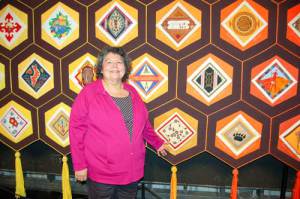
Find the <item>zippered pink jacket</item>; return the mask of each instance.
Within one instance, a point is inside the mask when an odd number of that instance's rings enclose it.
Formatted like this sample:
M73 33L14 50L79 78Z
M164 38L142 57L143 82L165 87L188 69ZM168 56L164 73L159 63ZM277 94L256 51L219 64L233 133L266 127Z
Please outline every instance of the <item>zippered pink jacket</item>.
M120 109L114 102L109 94L105 90L101 79L96 81L85 86L76 98L73 104L70 119L70 132L69 130L71 152L74 170L77 171L87 168L88 174L88 178L96 182L110 184L115 184L119 185L128 184L140 180L144 175L145 144L145 140L156 149L157 149L165 142L156 135L148 119L148 112L143 102L134 88L128 84L124 82L124 88L129 91L132 99L133 115L133 124L132 141L130 142L129 134Z

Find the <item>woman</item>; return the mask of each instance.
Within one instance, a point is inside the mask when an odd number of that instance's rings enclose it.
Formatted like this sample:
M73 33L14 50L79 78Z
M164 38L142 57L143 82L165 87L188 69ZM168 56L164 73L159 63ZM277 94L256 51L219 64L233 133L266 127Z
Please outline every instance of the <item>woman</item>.
M148 112L143 102L134 88L126 83L130 72L130 65L128 56L122 48L110 47L106 47L101 52L98 58L97 69L98 80L85 86L76 98L73 104L70 119L70 140L71 152L76 181L84 181L88 179L88 193L90 199L103 198L111 198L128 199L135 198L137 191L137 185L139 180L143 177L144 173L145 146L144 139L155 148L159 155L166 155L164 141L156 135L148 119Z

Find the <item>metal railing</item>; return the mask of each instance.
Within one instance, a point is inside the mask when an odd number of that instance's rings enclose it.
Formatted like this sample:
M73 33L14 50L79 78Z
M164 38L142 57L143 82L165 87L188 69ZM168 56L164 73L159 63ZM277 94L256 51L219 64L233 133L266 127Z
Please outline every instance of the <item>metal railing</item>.
M177 186L178 198L182 199L189 198L201 198L228 199L230 194L230 186L216 186L192 184L179 184ZM33 191L61 193L61 175L54 173L45 173L24 171L25 187L28 192ZM169 183L160 182L140 181L138 188L138 193L137 198L140 199L160 199L169 198L170 187ZM239 187L239 199L265 199L282 198L280 188L276 189L265 188ZM0 192L15 196L14 195L15 179L15 170L8 170L0 169ZM76 183L74 176L70 175L70 180L72 191L74 198L87 198L87 187L85 183ZM284 197L288 198L292 195L288 189Z

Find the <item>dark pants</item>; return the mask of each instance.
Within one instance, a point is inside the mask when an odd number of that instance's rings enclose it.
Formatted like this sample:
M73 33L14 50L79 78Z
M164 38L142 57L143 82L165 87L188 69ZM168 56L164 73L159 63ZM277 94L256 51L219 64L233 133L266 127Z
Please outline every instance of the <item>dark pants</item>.
M114 185L98 183L90 180L88 180L88 198L91 199L135 199L137 194L137 190L138 182L136 182L126 185Z

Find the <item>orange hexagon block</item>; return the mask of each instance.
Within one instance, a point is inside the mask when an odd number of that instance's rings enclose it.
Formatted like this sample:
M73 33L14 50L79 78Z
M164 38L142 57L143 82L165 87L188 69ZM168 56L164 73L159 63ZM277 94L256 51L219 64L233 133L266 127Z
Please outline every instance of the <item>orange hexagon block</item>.
M228 96L232 94L232 85L233 71L233 67L226 62L216 56L212 54L209 54L192 63L187 67L187 80L186 91L187 93L208 106L223 99Z
M299 46L300 46L300 9L300 4L289 9L287 13L287 24L288 22L286 34L287 39L288 39L292 42Z
M221 12L221 16L220 37L235 47L243 51L247 50L255 45L268 38L268 10L253 1L246 0L244 1L240 0L231 4L225 8Z
M300 142L300 115L298 115L288 120L281 123L279 127L279 137L277 147L280 151L284 153L293 158L299 162L300 160L300 146L299 148Z
M248 115L242 111L239 111L226 117L220 120L216 124L216 132L215 147L219 149L233 158L238 159L251 153L259 149L261 142L261 136L263 124Z
M258 98L267 104L271 106L275 106L280 103L289 99L297 94L298 70L297 68L285 60L278 56L274 56L274 57L254 67L251 71L251 80L250 93L254 96Z

